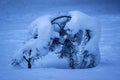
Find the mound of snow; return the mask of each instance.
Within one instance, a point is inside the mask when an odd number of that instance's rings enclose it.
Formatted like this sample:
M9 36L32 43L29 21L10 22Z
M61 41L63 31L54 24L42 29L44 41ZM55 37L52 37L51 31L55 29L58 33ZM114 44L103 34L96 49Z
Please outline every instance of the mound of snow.
M70 26L68 27L72 30L72 34L74 34L78 32L78 30L84 30L82 31L89 30L90 30L90 34L92 39L86 44L85 49L86 50L91 51L89 52L95 55L99 55L99 56L95 57L97 58L96 61L97 59L99 60L95 63L99 63L100 60L99 48L99 44L101 31L101 26L99 22L94 18L83 13L78 11L71 11L68 13L71 17L72 15L72 17L69 23L68 22L66 26Z
M16 55L13 64L17 63L21 64L24 60L24 62L29 62L28 60L30 59L30 61L32 60L41 59L38 57L46 56L46 55L51 53L50 47L51 48L56 48L52 50L52 53L60 53L55 55L66 57L70 60L70 64L69 65L73 66L77 64L78 67L83 66L80 68L86 68L93 67L99 64L100 58L99 48L100 32L100 25L97 21L97 20L81 12L77 11L71 11L66 14L50 15L48 15L42 16L35 20L30 26L28 39L24 45L19 51ZM26 55L25 53L24 55L24 51L27 51ZM75 48L73 48L71 49L70 46ZM41 64L45 64L43 63L38 63ZM71 60L73 60L72 62L71 64ZM31 50L32 52L28 51ZM69 46L69 47L66 46L70 45ZM71 55L72 57L69 56ZM62 51L64 52L61 52ZM54 61L53 62L54 64Z

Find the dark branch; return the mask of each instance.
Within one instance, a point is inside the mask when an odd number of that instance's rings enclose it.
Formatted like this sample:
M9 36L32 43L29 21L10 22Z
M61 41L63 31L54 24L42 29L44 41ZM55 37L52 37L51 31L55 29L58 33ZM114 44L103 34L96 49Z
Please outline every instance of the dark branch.
M55 22L57 20L63 18L71 19L71 16L60 16L55 18L50 22L53 24L57 24L60 28L61 30L62 28L59 23Z
M51 22L53 25L54 23L54 21L61 18L67 18L71 19L71 16L61 16L54 18Z
M29 61L29 59L28 61L24 55L23 57L28 63Z

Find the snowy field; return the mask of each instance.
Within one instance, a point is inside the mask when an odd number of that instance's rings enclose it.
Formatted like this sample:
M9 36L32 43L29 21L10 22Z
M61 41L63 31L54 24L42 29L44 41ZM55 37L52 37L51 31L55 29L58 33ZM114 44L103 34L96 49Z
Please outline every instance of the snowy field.
M30 8L34 8L37 10L32 11L34 13L29 13L30 11L24 11L22 14L22 9L25 7L21 7L20 4L16 7L19 7L20 5L20 10L15 9L17 8L12 9L11 5L12 5L15 3L11 1L10 6L9 4L1 8L0 9L2 11L0 14L0 40L0 80L120 80L120 51L119 53L120 47L120 14L115 12L116 13L110 13L110 14L103 11L104 12L98 13L98 12L100 9L99 8L90 10L85 7L79 8L78 6L60 7L55 8L53 7L48 9L44 7L39 7L44 9L42 10L40 10L38 6L36 7L30 7ZM28 33L27 31L29 24L41 15L51 13L58 11L67 11L75 9L85 12L89 15L96 17L101 23L102 31L100 45L101 61L99 65L97 67L89 69L67 69L68 67L66 64L65 66L62 60L61 59L58 63L56 60L57 59L50 59L53 57L49 57L50 55L46 58L45 58L43 62L45 62L44 65L34 65L32 69L22 68L15 68L11 66L11 61L13 57L13 56L18 49L21 48L22 44L26 39ZM29 9L29 4L25 9L25 10ZM9 9L5 9L8 8L9 6ZM7 1L9 0L5 0ZM2 10L3 8L3 12Z

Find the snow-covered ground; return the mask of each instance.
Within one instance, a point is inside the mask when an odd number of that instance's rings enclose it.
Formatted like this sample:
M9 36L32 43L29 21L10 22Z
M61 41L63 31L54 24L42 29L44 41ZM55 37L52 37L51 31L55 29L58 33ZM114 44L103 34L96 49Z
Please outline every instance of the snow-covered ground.
M21 47L25 40L27 36L27 28L31 22L35 20L38 17L43 14L46 14L51 13L57 10L53 8L51 8L47 10L42 10L42 12L37 13L33 14L29 13L24 13L24 14L17 12L14 15L12 10L11 13L1 14L3 16L0 16L0 41L0 80L120 80L120 56L119 52L120 48L120 15L118 14L100 14L96 13L94 9L92 13L89 9L88 12L83 9L76 8L73 6L70 7L73 9L78 9L87 13L88 15L90 12L90 15L94 16L100 20L102 28L102 32L100 44L101 60L101 62L97 67L89 69L65 69L69 66L65 65L61 59L58 63L56 60L57 59L51 59L50 55L48 55L47 59L43 60L44 64L45 65L35 65L32 69L22 68L15 68L11 66L11 63L12 57L19 48ZM63 8L65 7L58 7L58 10L59 10L63 9L65 10L70 9L69 7L66 9ZM5 0L7 1L9 0Z

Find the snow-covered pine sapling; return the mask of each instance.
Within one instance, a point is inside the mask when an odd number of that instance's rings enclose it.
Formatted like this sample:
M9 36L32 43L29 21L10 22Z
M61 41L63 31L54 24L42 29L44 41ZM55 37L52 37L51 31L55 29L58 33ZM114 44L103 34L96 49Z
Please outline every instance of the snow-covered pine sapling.
M86 29L83 36L82 46L81 50L82 48L81 52L82 50L82 54L80 55L82 55L82 59L80 64L80 68L90 68L95 66L94 63L94 59L95 61L94 55L87 50L84 50L85 45L88 43L91 38L90 34L90 30Z
M67 36L67 30L64 29L65 26L67 22L69 22L71 18L71 16L61 16L54 18L51 22L52 26L53 25L57 24L56 25L61 29L57 32L59 33L59 37L56 37L51 39L52 43L50 45L50 51L54 51L57 46L62 45L63 45L64 41L63 38L66 34ZM55 25L54 27L56 27ZM63 40L63 41L62 42L62 40Z
M76 56L76 55L78 52L76 49L76 47L73 43L71 39L73 38L67 37L64 42L62 49L60 52L61 53L60 56L61 58L65 57L68 58L69 62L69 66L73 69L75 68L75 61L74 63Z
M72 68L90 68L95 66L98 65L100 60L99 47L100 27L97 23L96 20L92 19L91 17L84 14L78 11L72 11L67 14L62 15L57 17L49 16L42 16L33 22L30 27L31 27L30 32L31 35L30 38L23 47L18 53L19 58L15 57L12 64L15 65L19 65L23 66L27 63L28 68L31 68L33 61L41 57L46 55L51 51L54 53L58 53L59 57L64 58L66 58L69 62L69 66Z
M33 57L32 55L31 57L32 52L31 48L30 50L27 50L21 51L22 53L21 57L20 55L18 59L13 59L12 61L12 65L15 66L20 66L25 63L27 63L27 67L30 69L32 66L32 62L33 64L34 60L38 59L38 56L37 55Z
M80 45L81 45L80 49L80 53L83 53L85 50L84 49L86 45L89 41L91 38L90 34L90 30L87 29L83 31L82 34L81 40L82 40ZM81 36L80 34L79 36Z
M60 50L61 51L57 53L60 53L60 58L63 58L64 57L68 59L69 63L69 65L72 69L75 68L75 63L74 62L77 52L76 47L73 43L73 35L68 33L67 32L71 31L69 29L65 29L66 25L66 23L70 21L71 17L72 16L62 16L58 17L52 20L51 23L53 24L57 24L60 28L59 32L58 32L60 36L59 38L55 38L54 37L52 46L58 44L56 45L61 44L62 45L62 49ZM80 33L76 34L76 37L75 35L77 42L78 40L78 38L77 38L79 34Z
M32 66L31 63L32 59L31 55L32 51L31 49L28 51L24 51L23 54L23 59L27 62L29 70Z

